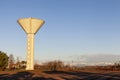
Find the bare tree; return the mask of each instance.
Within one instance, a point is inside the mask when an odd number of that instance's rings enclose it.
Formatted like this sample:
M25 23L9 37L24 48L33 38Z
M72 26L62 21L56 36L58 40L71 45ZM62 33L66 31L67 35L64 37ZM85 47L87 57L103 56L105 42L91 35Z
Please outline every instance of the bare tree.
M9 57L9 62L8 63L9 69L12 69L12 67L15 61L14 62L14 58L13 54L10 54Z
M43 65L46 66L47 66L49 70L53 71L57 71L62 69L61 68L65 65L64 64L62 61L50 61L52 62L48 62Z

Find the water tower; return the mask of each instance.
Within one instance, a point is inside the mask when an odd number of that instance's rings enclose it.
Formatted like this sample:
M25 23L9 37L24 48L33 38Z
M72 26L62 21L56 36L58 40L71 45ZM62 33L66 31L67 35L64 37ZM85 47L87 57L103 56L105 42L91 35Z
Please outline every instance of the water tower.
M34 36L44 23L44 21L40 19L32 18L22 18L18 20L19 25L21 26L26 33L27 35L27 61L26 70L34 70Z

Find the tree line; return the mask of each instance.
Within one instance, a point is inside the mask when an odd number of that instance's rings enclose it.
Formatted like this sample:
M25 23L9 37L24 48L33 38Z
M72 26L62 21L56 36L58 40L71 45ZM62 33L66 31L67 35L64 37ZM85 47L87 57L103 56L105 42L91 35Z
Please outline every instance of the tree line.
M96 66L84 66L82 67L69 64L63 64L65 63L59 60L54 60L56 61L52 61L46 62L40 65L41 64L35 64L34 67L35 69L45 71L74 71L89 70L98 70L113 71L120 71L120 61L113 64L114 65L99 66L100 65ZM26 67L26 61L22 61L18 59L20 58L18 56L16 60L15 60L13 55L11 53L8 57L7 53L0 51L0 70L3 70L1 71L6 70L24 70Z
M5 70L10 70L21 69L25 69L26 65L26 61L20 61L18 57L17 56L17 60L15 60L13 54L10 54L8 57L7 53L6 53L2 51L0 51L0 70L4 71Z

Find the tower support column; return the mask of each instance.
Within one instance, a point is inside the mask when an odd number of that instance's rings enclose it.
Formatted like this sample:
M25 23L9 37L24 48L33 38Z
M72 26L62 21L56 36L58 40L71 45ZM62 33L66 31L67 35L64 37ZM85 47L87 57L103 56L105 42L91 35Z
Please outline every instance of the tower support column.
M28 35L27 33L27 61L26 70L34 70L34 34L29 33Z

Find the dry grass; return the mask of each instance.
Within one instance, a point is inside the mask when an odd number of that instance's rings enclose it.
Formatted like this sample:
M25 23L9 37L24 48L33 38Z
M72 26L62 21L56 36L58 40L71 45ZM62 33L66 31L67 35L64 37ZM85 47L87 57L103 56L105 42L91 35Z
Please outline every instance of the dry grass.
M0 80L120 80L120 72L118 71L106 71L108 72L104 71L91 71L93 72L89 71L81 71L77 72L65 71L55 71L57 72L51 71L43 71L36 70L32 71L1 71L0 74Z

